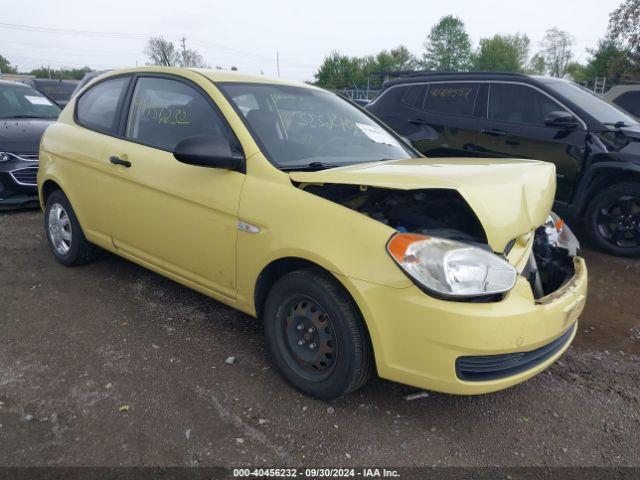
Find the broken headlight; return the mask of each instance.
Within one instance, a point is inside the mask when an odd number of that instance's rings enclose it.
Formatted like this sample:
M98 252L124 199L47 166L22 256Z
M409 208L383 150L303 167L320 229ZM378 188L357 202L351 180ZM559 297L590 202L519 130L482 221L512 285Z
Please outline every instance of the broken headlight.
M401 268L415 281L428 290L442 297L473 297L497 294L506 292L513 288L517 275L516 270L504 259L490 251L466 243L423 235L399 233L393 236L387 246L388 251Z
M563 248L567 250L570 256L576 256L579 249L579 242L571 230L558 215L553 212L551 212L544 225L545 230L549 244L554 247Z

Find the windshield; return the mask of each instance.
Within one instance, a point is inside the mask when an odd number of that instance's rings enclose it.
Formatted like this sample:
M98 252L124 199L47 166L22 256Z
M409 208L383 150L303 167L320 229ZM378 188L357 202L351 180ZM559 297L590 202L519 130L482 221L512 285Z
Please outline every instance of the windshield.
M603 124L612 125L622 122L625 124L637 124L636 120L625 112L602 98L591 91L574 83L566 81L555 80L547 82L548 86L555 91L577 105Z
M42 94L36 90L24 85L14 85L0 84L0 119L31 118L40 118L53 119L57 118L60 112L60 108Z
M417 156L412 150L404 146L401 141L360 110L334 94L325 91L302 87L248 83L217 84L238 110L270 160L278 167L284 169L310 168L315 169L329 168L351 164L390 159L404 159Z

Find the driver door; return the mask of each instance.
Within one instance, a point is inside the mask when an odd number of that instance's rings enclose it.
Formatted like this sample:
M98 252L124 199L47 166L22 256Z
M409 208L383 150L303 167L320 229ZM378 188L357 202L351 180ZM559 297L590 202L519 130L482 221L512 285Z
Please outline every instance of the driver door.
M115 210L115 224L112 235L114 246L126 255L227 297L235 297L236 287L235 270L238 202L246 175L236 171L187 165L176 160L172 153L174 145L183 138L195 135L226 135L232 143L237 141L226 122L209 97L191 82L175 77L145 75L137 77L128 113L124 138L113 138L107 146L106 155L111 158L115 157L121 161L111 165L116 184L112 200Z

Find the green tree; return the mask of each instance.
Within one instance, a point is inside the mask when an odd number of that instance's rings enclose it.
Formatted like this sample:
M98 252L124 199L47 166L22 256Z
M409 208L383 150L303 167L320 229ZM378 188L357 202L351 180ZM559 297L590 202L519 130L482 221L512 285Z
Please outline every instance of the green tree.
M588 50L591 56L583 70L587 80L592 80L596 77L606 77L610 79L619 79L625 72L628 62L628 53L617 40L609 37L599 41L597 48Z
M589 80L589 76L586 72L586 66L576 61L570 62L567 66L566 70L568 77L572 80L577 83L582 83Z
M340 54L338 51L333 51L330 55L324 58L323 62L316 73L314 74L315 82L318 86L329 89L334 89L353 88L362 84L363 78L363 60L358 58Z
M67 80L69 79L78 80L83 78L85 74L93 70L88 66L81 68L67 68L65 67L57 69L52 69L44 65L36 69L30 71L29 74L34 76L37 78L47 78Z
M530 40L526 35L517 34L513 35L503 35L497 34L490 38L484 38L480 40L478 50L471 56L473 70L484 71L494 71L521 72L525 70L528 56Z
M414 70L418 65L418 61L414 55L403 45L401 45L389 51L385 50L378 53L375 57L375 68L379 71L405 71Z
M621 41L627 49L635 53L640 52L640 0L625 0L621 5L610 14L609 23L609 33L613 39Z
M636 79L640 76L640 0L625 0L621 5L610 14L608 35L613 40L619 42L619 46L627 52L624 57L620 56L616 57L610 64L620 76L627 76Z
M546 72L547 68L545 59L543 55L537 52L530 60L526 69L526 73L538 75L542 75Z
M422 62L425 68L433 70L446 71L464 71L468 70L470 66L471 48L471 42L462 20L454 16L450 15L442 18L437 24L433 26L424 45L425 51Z
M573 37L567 32L554 28L547 30L543 39L540 43L541 50L540 54L545 59L546 72L552 76L561 78L565 76L567 72L567 67L572 57L572 53L571 48L573 44Z
M10 63L8 59L1 55L0 56L0 73L17 73L17 68Z

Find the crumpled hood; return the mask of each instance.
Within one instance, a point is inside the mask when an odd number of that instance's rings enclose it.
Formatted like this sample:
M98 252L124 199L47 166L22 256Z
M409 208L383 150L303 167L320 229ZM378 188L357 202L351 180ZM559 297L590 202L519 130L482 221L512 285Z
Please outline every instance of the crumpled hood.
M437 159L419 158L361 164L312 172L301 171L288 173L293 181L303 183L318 183L364 185L375 187L406 190L435 188L454 189L460 193L474 211L484 228L490 245L495 252L502 252L509 241L529 232L544 223L552 207L555 191L555 165L534 160L508 159L441 158Z

